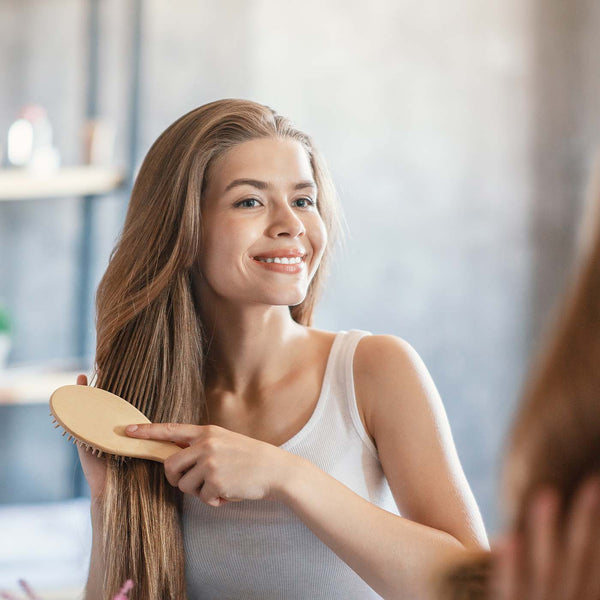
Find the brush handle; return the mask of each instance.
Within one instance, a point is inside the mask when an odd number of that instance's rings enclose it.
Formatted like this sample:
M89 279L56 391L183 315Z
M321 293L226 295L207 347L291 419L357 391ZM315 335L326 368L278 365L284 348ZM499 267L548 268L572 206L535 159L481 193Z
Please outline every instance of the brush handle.
M143 457L157 462L164 463L168 457L183 449L171 442L160 442L153 444L152 450L149 450L148 455Z

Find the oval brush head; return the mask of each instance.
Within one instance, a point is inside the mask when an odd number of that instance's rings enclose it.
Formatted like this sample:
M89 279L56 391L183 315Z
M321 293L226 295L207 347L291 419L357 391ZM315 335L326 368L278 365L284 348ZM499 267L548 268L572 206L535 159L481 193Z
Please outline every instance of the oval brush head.
M131 438L126 435L125 428L129 424L150 423L147 417L130 403L116 395L101 389L82 385L66 385L55 390L50 399L50 410L57 427L62 427L65 431L63 435L69 434L69 441L79 442L99 455L106 453L118 456L141 458L163 463L169 456L182 449L174 442Z

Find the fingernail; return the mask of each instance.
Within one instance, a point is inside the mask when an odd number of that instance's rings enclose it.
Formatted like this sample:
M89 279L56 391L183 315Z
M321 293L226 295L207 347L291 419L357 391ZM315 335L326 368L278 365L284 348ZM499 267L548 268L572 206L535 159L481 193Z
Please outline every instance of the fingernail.
M126 429L127 432L133 432L137 430L138 429L138 425L128 425Z

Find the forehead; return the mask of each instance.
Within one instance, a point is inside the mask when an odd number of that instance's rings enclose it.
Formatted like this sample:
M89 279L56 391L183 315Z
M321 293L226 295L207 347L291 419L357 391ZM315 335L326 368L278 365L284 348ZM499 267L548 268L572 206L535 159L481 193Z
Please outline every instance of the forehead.
M313 179L312 169L308 155L301 143L293 139L261 138L239 144L215 161L211 166L209 179L211 191L221 194L232 180L242 178L255 179L271 182L275 185L286 186L301 180L309 180Z

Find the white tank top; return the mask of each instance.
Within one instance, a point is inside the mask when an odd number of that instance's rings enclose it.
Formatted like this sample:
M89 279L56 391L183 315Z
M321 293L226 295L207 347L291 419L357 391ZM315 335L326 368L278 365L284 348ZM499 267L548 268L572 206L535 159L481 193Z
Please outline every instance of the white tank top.
M381 598L363 580L307 527L285 503L276 501L242 501L211 508L196 497L185 494L182 515L188 600L359 600ZM352 369L354 352L359 339L370 332L358 330L338 332L330 351L319 399L312 415L303 428L279 448L307 459L370 502L397 515L398 511L380 463L376 449L364 428L356 404Z

